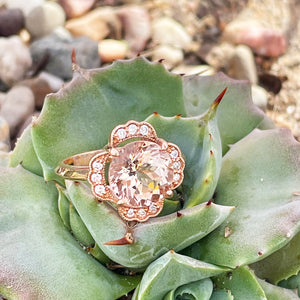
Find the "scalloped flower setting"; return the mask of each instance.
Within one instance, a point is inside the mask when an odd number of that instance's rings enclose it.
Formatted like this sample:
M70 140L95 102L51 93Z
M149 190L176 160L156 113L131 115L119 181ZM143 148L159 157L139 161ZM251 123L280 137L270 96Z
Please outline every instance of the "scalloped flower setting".
M88 180L92 186L92 190L97 199L110 201L117 204L120 216L127 221L134 221L143 222L159 214L163 207L163 200L172 194L172 190L180 185L183 179L183 172L185 164L178 146L158 138L154 129L149 123L143 122L129 121L124 125L120 125L113 129L110 139L110 146L108 151L95 155L91 160L89 166L90 170L88 176ZM139 138L140 140L132 141L121 147L117 147L120 143L135 138ZM109 162L108 175L105 179L105 170Z

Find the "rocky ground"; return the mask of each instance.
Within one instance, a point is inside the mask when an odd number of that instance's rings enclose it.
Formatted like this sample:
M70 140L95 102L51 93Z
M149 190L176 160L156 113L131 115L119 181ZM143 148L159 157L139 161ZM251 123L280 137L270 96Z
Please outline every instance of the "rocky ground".
M0 0L0 151L8 151L13 148L16 139L30 122L32 115L38 115L42 107L44 98L47 93L56 92L66 82L72 78L71 59L71 50L75 48L78 64L85 68L96 68L110 63L114 60L133 57L140 54L154 61L164 59L164 65L173 72L179 73L207 75L222 71L234 78L248 80L251 84L254 102L270 116L278 126L289 127L300 141L300 45L300 23L298 19L300 8L300 0L180 0L176 1L164 0L139 1L103 0L61 0L57 1L35 0Z

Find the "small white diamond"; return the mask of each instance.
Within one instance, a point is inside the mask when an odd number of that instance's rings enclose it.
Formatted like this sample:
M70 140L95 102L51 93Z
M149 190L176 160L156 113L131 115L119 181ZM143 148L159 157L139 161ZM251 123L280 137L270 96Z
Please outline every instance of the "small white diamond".
M124 139L126 136L126 130L123 128L122 128L118 130L117 133L117 134L120 139Z
M150 200L146 200L144 204L144 205L149 206L150 206L152 202Z
M103 185L96 185L95 188L95 192L98 196L98 193L100 195L104 193L105 191L105 186Z
M94 161L92 164L92 168L96 169L95 170L99 171L103 168L103 164L98 161Z
M177 161L173 163L174 170L175 169L180 169L181 165L180 161Z
M128 131L130 135L132 135L136 134L137 130L137 125L133 124L131 124L130 126L129 124Z
M130 208L127 213L128 218L129 217L133 217L134 215L134 210L131 208Z
M149 208L149 211L153 213L154 213L158 210L157 209L156 205L152 204Z
M148 127L147 125L142 125L140 128L140 133L143 135L147 135L148 133L149 128Z
M102 179L102 175L97 173L93 173L95 174L92 174L91 179L92 182L100 182Z
M138 211L138 215L141 217L145 217L146 215L146 211L143 209L139 209Z
M173 149L170 154L170 156L174 159L178 157L178 151L175 149Z
M173 181L178 181L180 178L180 174L176 173L175 172L173 179L175 180Z

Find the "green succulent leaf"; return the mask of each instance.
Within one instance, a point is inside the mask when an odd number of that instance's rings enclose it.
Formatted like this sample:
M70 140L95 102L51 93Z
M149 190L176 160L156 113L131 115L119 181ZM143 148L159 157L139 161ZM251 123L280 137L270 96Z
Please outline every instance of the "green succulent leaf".
M276 286L266 282L266 281L259 279L257 279L259 283L263 289L268 300L299 300L299 298L293 291L280 287Z
M225 269L178 254L173 251L170 251L165 254L149 265L144 274L138 288L133 297L134 300L162 300L166 294L172 290L176 289L178 287L191 282L196 281L213 276L225 271Z
M234 298L231 293L230 291L220 290L215 290L215 292L214 290L210 299L211 300L234 300Z
M8 167L9 165L10 158L9 157L9 153L2 151L0 151L0 166L3 167Z
M61 186L57 184L56 186L58 191L59 196L58 197L58 211L61 218L65 226L70 230L71 230L70 219L70 202L66 195L65 194L64 190Z
M213 278L214 284L219 289L225 289L230 291L234 299L253 300L268 300L263 290L253 272L247 267L240 267L236 269L219 275Z
M188 117L189 116L196 116L202 114L209 108L211 101L215 98L215 94L227 87L228 89L218 109L217 116L222 143L223 155L229 150L229 145L233 144L251 132L255 128L260 125L264 118L264 113L252 103L250 85L246 81L234 80L221 73L216 74L211 76L200 76L192 75L183 77L183 96ZM263 126L269 128L266 121Z
M69 205L70 225L73 234L78 241L85 246L92 246L95 242L85 225L82 221L79 215L76 210L72 204Z
M218 179L221 167L222 153L221 142L216 117L215 118L218 103L213 102L209 110L202 116L190 118L172 117L165 117L155 114L146 120L153 125L157 132L158 136L170 142L177 144L181 150L185 159L186 164L184 174L184 180L182 184L182 193L184 196L184 207L191 207L210 200L213 195Z
M68 194L78 213L96 242L106 255L112 260L124 266L131 268L144 268L151 262L171 249L178 251L186 247L206 235L220 225L229 215L234 207L216 205L212 203L208 205L202 204L162 217L153 218L144 223L140 223L131 228L128 224L121 219L115 209L105 202L99 203L94 198L88 185L78 182L66 181ZM119 239L125 236L127 232L131 233L134 240L134 244L120 246L110 245L104 245L105 242Z
M296 275L294 275L289 278L278 283L279 286L289 289L294 289L298 290L298 295L300 298L300 272Z
M166 116L173 116L179 114L185 115L185 110L182 98L182 80L180 76L168 73L160 63L151 63L142 58L138 58L130 61L117 61L107 68L92 70L82 70L77 65L73 80L57 93L47 96L42 112L32 128L32 134L34 147L44 170L44 176L47 181L55 179L61 181L54 171L60 161L72 155L84 152L103 148L108 142L109 134L116 125L122 124L129 120L142 121L155 111Z
M293 275L297 275L300 270L300 233L298 233L288 244L264 259L251 265L251 267L255 272L258 277L265 279L275 284L282 280L287 279Z
M43 176L43 171L40 163L34 149L32 141L31 132L31 125L29 125L23 132L21 136L17 141L16 145L14 149L10 154L9 159L10 157L9 166L12 167L16 167L21 164L23 168L37 175L42 176Z
M257 129L233 146L223 159L222 167L216 191L215 203L223 205L235 205L236 209L222 225L209 235L189 248L184 253L200 260L233 268L260 260L286 245L300 229L300 197L296 195L300 185L300 163L299 159L300 145L287 129L282 129L261 131Z
M43 299L47 300L76 299L115 299L125 294L134 288L140 278L120 276L108 270L85 252L78 244L62 223L57 210L57 192L54 184L50 183L46 184L42 178L19 167L17 168L1 168L0 175L0 238L1 242L0 253L0 294L9 299Z
M209 278L205 278L205 279L187 284L180 287L176 289L175 294L175 299L178 300L188 299L193 300L209 300L213 290L213 284L212 282Z
M213 284L211 280L208 278L206 278L201 280L189 283L179 287L175 290L170 291L164 298L163 300L210 300L210 296L212 295L213 288Z

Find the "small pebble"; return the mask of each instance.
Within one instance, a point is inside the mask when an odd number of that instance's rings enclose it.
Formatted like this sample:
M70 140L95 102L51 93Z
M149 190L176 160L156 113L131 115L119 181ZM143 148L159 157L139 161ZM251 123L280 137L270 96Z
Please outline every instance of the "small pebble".
M41 39L37 40L31 44L30 49L33 61L37 63L41 61L45 55L48 55L48 61L44 69L46 71L65 80L69 80L73 77L72 68L71 55L73 48L75 51L77 60L79 65L83 68L97 68L100 64L100 59L98 53L98 43L86 37L67 39L60 38L55 34L51 34Z
M177 67L173 69L172 68L172 73L189 75L193 75L206 76L212 75L216 72L215 71L211 66L207 65L181 65Z
M18 129L22 124L34 111L35 104L34 101L34 96L30 88L23 86L15 86L7 93L5 102L1 109L0 114L3 118L5 118L9 126L10 133L12 137L16 134Z
M152 39L155 44L160 44L169 45L183 49L188 49L192 41L190 36L182 25L173 19L167 17L163 17L153 21L152 26Z
M268 102L268 95L267 91L263 88L257 85L252 85L251 89L252 95L252 99L254 104L264 111L266 110Z
M106 39L99 42L98 47L98 52L102 62L111 62L118 59L124 59L128 50L128 45L126 41L119 41L110 39Z
M223 39L227 41L232 42L235 44L243 44L249 46L256 54L269 57L277 57L285 53L287 49L287 42L285 37L283 33L281 33L274 29L269 28L265 28L255 22L256 21L249 21L233 22L226 26L223 36Z
M3 9L5 10L0 10L0 36L5 36L5 37L13 35L18 33L24 26L24 17L22 11L19 9Z
M95 2L95 0L60 0L59 2L62 7L64 8L66 15L68 19L79 17L83 15L89 11L91 9Z
M53 31L56 28L60 26L64 26L66 17L63 8L58 4L54 2L46 2L42 5L36 7L29 12L25 19L26 28L34 38L39 38L47 35Z
M0 151L9 151L10 149L10 135L8 122L2 117L0 115Z
M154 61L158 61L163 58L163 64L169 69L174 67L182 63L184 56L182 49L173 47L169 45L157 45L152 51L152 60Z
M9 8L17 8L22 10L24 15L26 16L31 10L37 6L41 5L46 1L44 0L6 0L6 7Z
M129 44L132 54L135 55L144 50L146 46L147 41L151 38L151 30L150 17L148 11L144 8L140 6L124 6L118 10L118 15L121 19L125 34L125 38Z
M257 84L258 80L257 72L256 67L254 56L250 48L244 45L240 45L235 48L234 53L229 60L227 70L228 75L231 77L236 79L247 80L252 84Z
M0 79L8 86L10 86L24 78L25 74L31 66L32 62L29 50L23 43L18 36L13 36L6 38L0 38Z
M77 37L86 36L95 41L99 41L105 38L109 34L110 30L107 23L105 19L102 18L103 15L101 7L100 9L96 9L79 18L68 20L65 27L70 31L73 36Z

